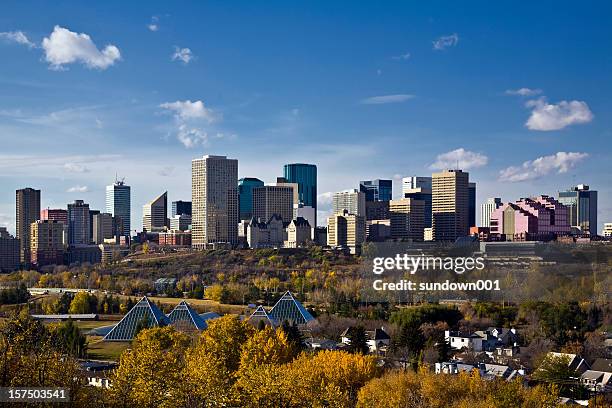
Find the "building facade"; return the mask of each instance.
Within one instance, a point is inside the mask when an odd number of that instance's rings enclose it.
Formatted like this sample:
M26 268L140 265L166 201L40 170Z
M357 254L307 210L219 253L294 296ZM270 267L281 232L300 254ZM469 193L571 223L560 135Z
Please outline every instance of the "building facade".
M403 198L396 200L390 200L390 228L391 238L398 239L410 239L416 241L423 241L424 237L424 201L410 198Z
M250 220L253 215L253 196L252 192L253 188L265 186L262 180L255 178L241 178L238 182L239 210L239 220Z
M11 272L17 270L20 264L20 240L9 234L6 227L0 227L0 272Z
M192 216L185 214L182 214L174 216L170 219L170 229L177 231L186 231L190 229L192 222Z
M192 247L201 249L218 246L232 246L237 244L238 214L238 161L234 159L229 159L225 156L215 156L209 155L202 158L192 160Z
M348 213L357 215L365 218L366 214L366 202L365 193L359 191L355 189L352 190L334 193L332 200L332 210L334 214L342 213L343 211L347 211Z
M405 188L403 191L404 198L408 198L416 200L420 200L424 202L424 228L431 228L432 224L432 192L430 187L417 187L412 189Z
M308 221L305 218L299 217L290 222L286 229L287 233L287 239L284 246L290 248L297 248L302 246L306 244L306 242L310 241L312 236L312 229Z
M422 188L431 191L432 187L432 177L420 176L411 176L402 178L402 195L404 195L411 190Z
M92 224L92 228L93 242L96 244L104 244L106 240L112 239L115 237L114 232L115 231L114 224L113 216L108 213L100 213L93 216Z
M253 203L252 204L253 217L264 220L268 220L275 214L281 217L284 222L290 222L293 218L294 188L291 186L265 185L266 186L254 187L252 190Z
M189 201L183 201L179 200L177 201L173 201L171 207L171 215L172 217L183 214L191 216L192 214L192 203Z
M143 230L149 232L160 232L168 229L169 221L167 217L168 209L167 192L165 192L143 206Z
M490 227L490 221L492 212L499 208L502 204L501 198L491 197L493 198L488 198L485 202L481 204L480 225L482 227Z
M360 181L360 186L359 190L365 194L366 201L390 201L392 198L392 180L374 179L376 180L370 180Z
M116 232L118 236L131 237L131 191L130 186L126 185L123 180L117 180L113 184L106 187L106 212L112 214L115 219L117 230Z
M64 261L64 244L63 240L64 226L62 222L50 220L39 220L31 224L31 235L30 239L31 251L31 260L32 264L41 267L49 265L61 265Z
M469 194L468 210L469 214L468 219L468 227L476 226L476 183L470 182L468 185L468 196Z
M458 170L445 170L441 172L432 174L432 227L433 237L435 241L455 241L457 238L469 235L469 173Z
M298 183L298 188L299 200L303 205L313 207L315 210L315 216L316 218L317 202L317 168L315 164L294 163L284 165L283 174L284 179L289 183Z
M598 191L590 190L588 185L580 184L570 189L565 191L558 192L558 201L562 204L568 207L570 226L576 228L581 232L593 236L597 235L597 209Z
M82 200L75 200L74 203L68 204L68 241L69 245L89 245L91 241L89 205Z
M350 213L346 211L329 216L327 220L327 242L330 247L348 247L351 253L357 254L360 253L362 243L366 240L366 224L365 217Z
M31 229L31 224L40 219L40 198L41 194L40 190L29 188L16 190L16 237L20 242L20 262L26 265L30 263L31 259L30 252L31 244L30 246Z

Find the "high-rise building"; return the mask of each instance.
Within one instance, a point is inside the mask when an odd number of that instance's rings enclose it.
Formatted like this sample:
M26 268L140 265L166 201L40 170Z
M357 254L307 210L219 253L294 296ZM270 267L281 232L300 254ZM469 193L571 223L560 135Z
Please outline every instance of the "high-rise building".
M415 188L404 188L403 191L404 198L408 198L416 200L420 200L424 202L424 228L431 228L432 222L432 194L431 187L417 187ZM429 178L430 183L431 185L431 178Z
M93 224L93 220L96 214L97 215L101 213L101 211L99 210L91 210L90 208L89 213L89 232L90 242L93 242L94 240Z
M38 267L49 265L59 265L63 264L64 250L63 236L64 230L64 224L58 221L48 220L39 220L31 224L31 235L30 239L31 249L31 262Z
M558 192L558 201L562 204L568 207L569 213L569 218L570 226L577 228L584 233L588 233L592 236L596 236L598 227L597 222L597 199L598 193L594 190L590 190L588 185L580 184L570 189L565 191Z
M171 216L174 217L178 215L182 215L183 214L191 216L192 214L192 203L189 201L183 201L179 200L177 201L173 201L172 203Z
M89 245L91 241L92 236L90 228L90 224L89 205L82 200L75 200L74 203L68 204L68 242L70 246L77 245Z
M365 197L366 201L390 201L392 198L392 180L385 180L378 179L372 180L360 181L360 191L365 193Z
M42 220L46 220L57 221L62 223L64 227L63 241L64 245L68 245L68 213L66 209L52 209L48 208L43 210L42 208L40 218Z
M432 220L433 238L437 241L454 241L459 237L467 236L469 232L469 173L458 170L445 170L438 173L433 173L432 178Z
M123 180L116 180L113 184L106 187L106 212L112 214L115 219L117 230L116 232L118 236L131 237L131 195L130 186L126 185Z
M94 215L92 221L92 236L94 244L104 244L106 239L111 239L115 237L114 233L115 231L113 216L108 213L100 213Z
M29 264L31 260L30 251L31 224L40 219L40 190L36 190L31 188L16 190L16 238L20 240L20 261L25 264Z
M252 192L253 188L258 187L264 186L264 182L262 180L255 178L241 178L238 182L239 208L239 220L250 220L253 215L253 196Z
M469 227L476 226L476 183L470 182L468 185L468 191L469 197L468 210L469 214L468 223Z
M8 232L6 227L0 227L0 272L11 272L19 268L20 260L20 250L19 239L15 238L10 234Z
M225 156L217 156L207 155L202 158L192 160L192 247L200 249L222 245L235 245L237 241L238 215L238 159L229 159Z
M189 230L192 223L192 216L185 214L181 214L175 216L170 219L170 229L176 231L185 231Z
M365 203L366 221L376 220L380 220L389 219L389 201L366 201Z
M317 202L317 165L298 163L284 165L284 178L289 183L298 183L298 188L299 200L301 204L315 208L315 216L316 218Z
M314 229L312 226L314 225L316 217L316 212L314 208L309 206L306 206L302 204L294 204L293 209L293 219L295 220L300 217L301 217L307 220L312 229Z
M423 176L411 176L402 178L402 196L410 190L421 188L431 191L432 185L432 178Z
M424 233L424 215L425 205L424 201L410 198L402 198L397 200L391 200L389 208L390 214L390 227L391 237L395 239L411 239L417 241L423 241Z
M333 215L327 218L327 242L330 247L348 247L351 253L356 254L360 253L362 244L365 240L366 236L366 224L365 217L349 213L347 210Z
M254 217L266 222L275 214L281 217L284 222L290 222L293 218L294 188L292 186L264 185L266 186L254 187L252 190L253 204L252 209Z
M348 213L365 217L366 213L366 203L365 194L356 189L352 190L334 193L332 200L332 210L334 214L342 213L344 211L348 211Z
M480 227L490 227L490 219L492 212L499 208L502 204L501 198L491 197L493 198L488 198L485 202L481 204L481 212Z
M167 215L168 210L167 193L166 191L148 203L143 206L143 230L149 232L158 232L166 230L169 225L169 221Z

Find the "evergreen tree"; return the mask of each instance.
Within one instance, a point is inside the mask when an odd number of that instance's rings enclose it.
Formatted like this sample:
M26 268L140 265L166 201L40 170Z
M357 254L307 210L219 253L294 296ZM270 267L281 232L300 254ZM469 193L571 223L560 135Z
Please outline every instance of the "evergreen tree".
M367 354L369 350L367 343L367 338L365 330L363 326L359 325L360 326L351 327L349 331L348 336L350 340L350 343L348 347L348 351L352 353Z

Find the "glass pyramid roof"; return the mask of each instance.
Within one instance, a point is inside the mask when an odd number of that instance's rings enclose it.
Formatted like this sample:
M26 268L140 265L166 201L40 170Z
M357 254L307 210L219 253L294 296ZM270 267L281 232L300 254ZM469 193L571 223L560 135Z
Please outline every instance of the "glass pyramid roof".
M287 291L279 300L270 311L268 314L272 320L281 323L286 321L300 325L308 323L315 320L313 316L307 311L301 303L294 298L291 292Z
M135 305L132 308L104 337L103 340L108 341L130 341L134 339L139 322L146 322L148 328L158 326L163 326L169 324L169 320L160 309L145 296Z
M203 318L188 305L185 301L181 301L171 312L168 316L169 322L178 329L192 329L203 330L207 328L207 324Z
M247 320L251 323L257 323L260 321L264 321L265 324L269 324L272 326L276 326L276 323L270 316L263 307L264 306L259 305L253 313Z

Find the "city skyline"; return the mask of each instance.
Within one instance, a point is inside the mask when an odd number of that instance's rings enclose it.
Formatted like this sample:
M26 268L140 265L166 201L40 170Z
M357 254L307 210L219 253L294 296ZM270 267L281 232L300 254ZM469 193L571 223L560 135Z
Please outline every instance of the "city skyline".
M15 233L15 190L27 187L41 189L41 208L66 208L67 204L81 198L93 209L104 210L105 189L119 173L132 188L132 230L141 228L141 207L166 188L171 201L191 199L190 160L212 153L239 159L238 177L256 177L270 184L282 175L285 163L314 163L318 169L318 225L330 214L332 193L359 187L359 180L393 179L394 198L399 198L403 176L428 176L444 167L465 169L477 184L477 208L489 197L501 197L504 203L539 194L553 195L583 182L599 192L598 232L612 217L612 177L604 166L612 159L610 106L610 39L605 18L611 7L603 2L567 14L569 3L521 5L485 19L469 16L487 3L443 8L424 5L286 5L279 3L256 5L245 3L225 11L217 4L187 4L180 7L158 3L123 7L111 2L95 12L74 3L36 6L41 12L24 19L29 2L8 5L0 18L0 52L4 59L0 71L0 191L0 223ZM579 30L565 30L586 19ZM368 19L376 11L377 21Z

